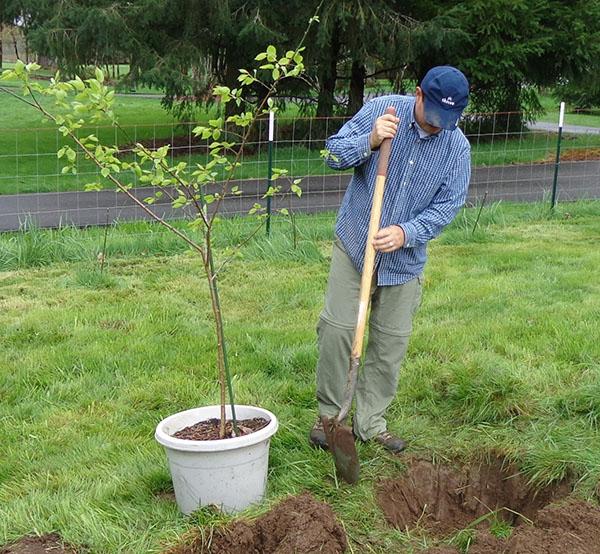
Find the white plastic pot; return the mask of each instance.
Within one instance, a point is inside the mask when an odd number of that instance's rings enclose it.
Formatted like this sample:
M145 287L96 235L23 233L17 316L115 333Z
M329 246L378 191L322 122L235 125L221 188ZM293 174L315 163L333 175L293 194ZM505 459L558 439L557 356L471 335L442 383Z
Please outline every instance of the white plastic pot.
M261 500L265 494L267 477L270 437L278 430L278 421L271 412L257 407L236 405L236 416L238 420L260 417L270 421L266 427L249 435L219 440L198 441L175 438L171 435L184 428L204 420L220 417L220 405L192 409L172 415L161 421L156 429L155 438L165 448L170 468L177 503L183 514L188 514L203 506L214 505L227 512L239 511ZM226 406L227 419L231 418L231 406Z

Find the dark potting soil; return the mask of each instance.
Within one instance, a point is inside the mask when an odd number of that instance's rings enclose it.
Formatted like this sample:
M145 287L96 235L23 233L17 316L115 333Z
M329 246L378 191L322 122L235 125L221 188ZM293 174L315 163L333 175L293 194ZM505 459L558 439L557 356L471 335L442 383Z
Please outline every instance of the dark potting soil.
M565 481L537 491L528 486L527 480L516 467L498 457L490 462L456 468L444 465L436 465L427 460L417 459L410 460L408 472L399 479L389 479L380 482L377 488L377 499L388 523L401 529L420 527L427 529L434 536L443 537L465 528L478 518L495 510L499 510L497 516L513 525L522 522L524 517L532 520L539 510L552 501L567 496L572 490L570 483Z
M224 527L210 530L206 529L195 531L189 541L168 551L169 554L342 554L347 549L347 540L343 529L336 519L331 506L317 500L307 492L298 496L287 498L267 513L253 521L237 520Z
M539 511L533 523L523 523L516 527L508 539L495 538L488 530L478 530L469 549L470 554L600 554L600 508L587 502L572 498L549 505ZM461 553L458 549L448 547L447 551L435 549L426 550L427 554L440 554L444 552L455 554Z
M202 441L211 440L218 440L222 437L219 436L220 419L216 418L202 421L180 430L173 434L174 437L189 440L198 440ZM263 418L251 418L237 421L239 436L247 435L257 431L267 426L270 422ZM231 438L234 436L233 431L233 424L231 420L227 420L225 428L225 438Z
M0 546L0 554L77 554L77 549L63 543L57 534L47 534L47 535L31 537L24 537L8 545Z

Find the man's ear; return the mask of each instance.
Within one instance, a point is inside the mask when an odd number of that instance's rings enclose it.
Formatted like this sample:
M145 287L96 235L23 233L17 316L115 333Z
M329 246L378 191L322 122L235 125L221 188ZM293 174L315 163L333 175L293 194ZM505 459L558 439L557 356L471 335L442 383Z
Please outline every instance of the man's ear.
M421 99L423 94L421 89L420 86L416 86L415 92L415 96L420 99Z

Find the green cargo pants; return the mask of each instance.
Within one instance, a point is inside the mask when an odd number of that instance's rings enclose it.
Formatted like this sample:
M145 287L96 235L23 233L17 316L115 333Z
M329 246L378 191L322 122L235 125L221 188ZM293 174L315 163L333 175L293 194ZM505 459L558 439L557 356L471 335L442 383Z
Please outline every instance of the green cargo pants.
M386 286L375 286L375 278L371 291L371 310L368 325L369 333L363 366L359 374L355 397L354 432L361 440L367 440L386 430L385 412L395 396L401 362L406 352L412 328L412 319L421 301L422 278L418 277L402 285ZM319 358L317 366L317 396L320 415L331 417L339 412L347 379L351 348L357 316L361 276L344 250L340 240L335 240L325 302L317 327L319 350Z

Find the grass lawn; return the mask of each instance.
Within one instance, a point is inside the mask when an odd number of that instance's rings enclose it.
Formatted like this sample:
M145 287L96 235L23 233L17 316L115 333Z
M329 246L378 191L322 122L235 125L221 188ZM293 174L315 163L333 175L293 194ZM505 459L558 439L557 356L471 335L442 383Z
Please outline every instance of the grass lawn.
M83 190L87 183L103 181L95 165L79 156L77 163L78 175L61 175L62 164L55 153L66 141L53 126L43 121L36 111L8 95L0 93L0 195L7 194ZM177 163L183 160L190 165L207 162L207 153L200 148L190 150L188 146L194 124L177 125L175 121L161 106L159 98L142 98L134 96L119 96L116 100L116 111L125 132L116 131L105 125L81 131L85 135L95 131L104 144L130 145L142 139L149 147L154 145L154 139L173 145L180 154L171 160ZM492 138L471 136L473 166L517 164L553 160L556 147L556 133L526 132L513 135L498 134ZM294 139L299 133L288 130L279 134L274 150L274 166L287 169L292 176L320 175L333 173L320 158L319 151L324 145L325 131L322 137L315 130L311 132L312 149ZM267 143L261 143L254 153L245 156L235 178L267 178ZM600 135L575 135L566 137L562 152L600 147ZM285 113L285 118L296 115L291 106ZM132 175L125 180L137 186L137 179Z
M575 112L569 112L571 107L567 104L564 122L565 125L577 125L593 127L600 127L600 109L592 109ZM560 103L552 97L546 96L540 96L541 103L546 112L538 119L541 121L554 123L558 126L560 107Z
M171 486L164 453L152 438L156 423L169 413L218 400L210 307L197 260L152 225L138 223L108 230L108 267L100 274L95 260L103 241L103 230L36 231L30 234L0 235L0 439L0 544L28 533L57 531L69 542L88 545L92 553L157 553L195 524L215 521L209 510L182 518L166 494ZM477 210L465 210L431 247L424 294L396 398L389 414L389 428L409 439L410 452L443 459L468 460L499 452L520 464L527 476L540 485L574 473L579 495L592 496L600 480L600 361L599 202L561 204L552 218L538 205L485 207L476 233L471 232ZM308 448L306 436L315 416L316 325L326 283L333 215L298 218L303 239L295 250L283 222L274 225L272 242L257 237L227 268L220 285L238 402L260 405L277 413L281 426L272 443L268 501L247 513L255 515L288 494L307 490L331 504L347 531L354 552L415 552L428 541L387 527L374 500L376 480L402 472L402 458L392 458L374 445L359 445L364 477L356 487L335 484L331 456ZM219 249L228 247L244 233L248 221L224 221Z

